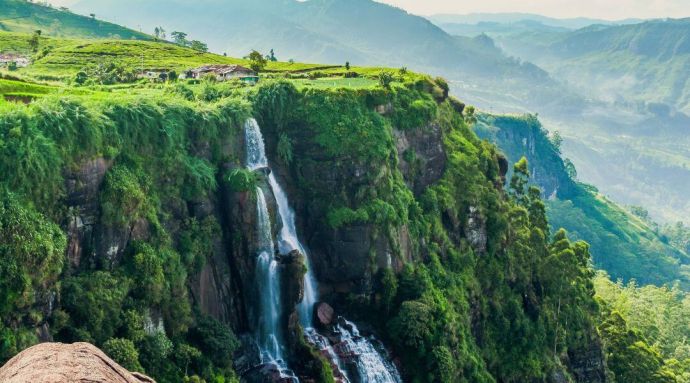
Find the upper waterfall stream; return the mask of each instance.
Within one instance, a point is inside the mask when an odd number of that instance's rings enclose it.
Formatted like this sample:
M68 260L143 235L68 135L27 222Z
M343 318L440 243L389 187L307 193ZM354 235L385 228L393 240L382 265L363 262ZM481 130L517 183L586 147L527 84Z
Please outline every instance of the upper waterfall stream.
M400 383L401 379L395 367L382 356L369 339L362 337L354 324L341 317L334 331L338 336L331 339L320 334L313 328L312 319L314 306L318 299L318 286L306 247L302 245L297 234L294 211L290 207L287 196L268 166L263 137L258 123L253 119L249 119L245 124L246 156L247 168L251 170L268 168L268 183L275 199L280 227L277 237L278 253L285 255L297 249L304 256L306 271L304 278L304 296L297 309L308 341L331 361L340 382L379 383ZM259 241L256 278L259 295L259 308L260 320L257 337L262 357L262 363L275 363L279 368L281 376L297 380L288 369L284 361L285 340L280 319L282 314L279 267L276 257L275 242L266 197L261 188L257 186L257 231Z

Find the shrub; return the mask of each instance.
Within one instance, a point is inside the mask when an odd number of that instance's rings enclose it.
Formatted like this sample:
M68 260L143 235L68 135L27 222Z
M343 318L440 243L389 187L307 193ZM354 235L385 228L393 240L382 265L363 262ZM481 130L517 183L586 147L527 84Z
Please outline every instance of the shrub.
M432 312L431 308L424 303L419 301L405 301L402 305L398 314L391 322L391 335L393 335L401 348L410 348L419 350L422 354L426 343L433 334L433 329L431 325Z
M121 165L111 168L106 175L104 183L104 189L101 195L102 214L105 222L111 224L123 226L128 226L132 223L143 218L152 218L155 214L155 210L148 196L148 181L145 176L132 173L129 168Z
M378 78L379 84L382 87L387 89L390 88L391 83L395 80L393 74L387 71L383 71L378 74Z
M239 346L239 342L230 328L211 317L203 316L198 321L197 326L190 331L191 338L195 341L204 355L208 357L218 366L227 366L232 359L232 355Z
M293 145L291 140L285 133L281 133L278 141L277 148L277 152L279 157L283 163L283 164L288 165L292 162L293 156Z
M233 169L227 179L231 190L235 192L245 192L255 190L258 184L258 174L250 170L246 169Z
M120 327L122 320L122 307L130 289L131 281L126 278L103 271L91 272L66 279L62 284L62 303L72 320L71 325L82 330L74 333L75 340L83 340L90 341L92 336L95 343L101 343L113 336L116 329Z
M114 338L105 342L102 348L105 353L116 362L129 371L134 371L143 372L143 368L139 361L139 354L133 342L130 339Z
M64 254L67 242L65 237L59 227L31 208L24 205L15 196L0 189L0 315L1 321L8 321L12 318L21 317L20 313L38 302L36 301L40 294L55 284L64 264Z
M330 227L335 229L354 223L365 223L369 221L369 215L365 209L352 210L352 209L343 207L335 209L329 211L327 215L327 221Z
M194 93L189 87L182 83L176 83L175 85L166 89L166 92L177 95L189 101L193 101L195 97Z

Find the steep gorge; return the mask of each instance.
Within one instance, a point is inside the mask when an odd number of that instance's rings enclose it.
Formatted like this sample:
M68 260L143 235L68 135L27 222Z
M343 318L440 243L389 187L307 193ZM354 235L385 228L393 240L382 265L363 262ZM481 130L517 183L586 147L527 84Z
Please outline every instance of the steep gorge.
M504 190L507 163L494 146L477 138L464 121L462 104L444 94L441 80L424 79L371 90L296 89L290 82L268 82L246 94L237 94L211 104L195 104L170 96L149 100L127 98L93 102L76 99L47 99L28 106L8 105L0 116L0 172L4 173L0 231L12 239L0 249L7 257L1 267L18 269L19 280L0 280L12 294L3 295L0 356L4 359L37 340L88 341L112 351L113 338L127 341L137 352L137 365L163 383L195 373L210 380L217 376L248 381L275 379L274 370L261 367L252 334L283 332L284 353L271 352L274 359L283 359L300 380L334 381L352 375L358 351L373 354L363 341L375 334L387 347L371 341L376 353L390 351L404 381L563 381L606 382L605 362L593 321L598 308L592 297L587 245L569 242L560 231L551 239L540 199L523 188ZM257 265L260 253L280 278L271 282L281 298L268 298L266 306L281 307L268 325L265 312L257 311ZM270 168L246 164L245 122L255 116L265 138ZM317 298L350 320L318 321L310 331L311 311L297 308L306 295L311 270L318 285ZM263 244L258 217L269 218L280 256L272 255L273 239ZM45 255L38 264L26 260L25 251ZM321 334L321 343L305 341L304 332ZM266 214L257 213L263 194ZM334 353L342 363L328 359Z

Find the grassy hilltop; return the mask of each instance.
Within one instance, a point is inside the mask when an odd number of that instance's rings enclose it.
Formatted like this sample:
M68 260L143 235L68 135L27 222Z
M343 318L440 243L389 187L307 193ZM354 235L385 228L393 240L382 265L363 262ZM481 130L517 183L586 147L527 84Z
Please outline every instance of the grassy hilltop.
M152 36L115 24L72 13L66 9L57 9L42 5L32 3L25 0L0 0L0 31L8 31L29 33L39 30L48 35L59 37L104 38L136 39L151 40Z

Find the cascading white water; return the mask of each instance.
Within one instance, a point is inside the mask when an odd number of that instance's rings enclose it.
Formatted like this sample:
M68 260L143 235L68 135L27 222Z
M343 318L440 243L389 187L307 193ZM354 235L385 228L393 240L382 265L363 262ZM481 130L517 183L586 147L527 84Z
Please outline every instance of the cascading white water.
M257 213L257 259L255 275L256 277L259 306L257 335L257 343L260 349L261 363L275 365L279 372L281 377L290 378L294 382L298 381L287 368L283 356L284 341L280 319L282 311L281 302L279 266L275 256L275 248L271 220L265 195L261 187L256 187ZM245 122L245 132L247 159L247 169L254 170L267 167L267 159L265 153L263 138L256 122L252 119Z
M246 159L248 169L253 170L268 167L268 161L265 152L265 144L258 124L255 119L251 118L245 122Z
M272 233L272 228L266 200L263 191L258 186L256 190L257 198L257 223L258 245L258 256L256 270L256 279L259 283L260 315L258 333L258 341L261 351L262 363L277 362L283 360L282 353L282 344L281 327L279 321L281 310L278 263L275 259L275 252Z
M333 361L343 382L351 382L344 368L344 363L338 355L349 355L349 362L355 364L358 377L355 381L366 383L401 383L400 378L394 366L385 360L368 339L360 336L357 328L353 323L345 321L345 326L337 325L341 341L334 346L312 327L312 310L318 299L318 287L312 268L308 252L299 240L296 229L294 211L290 208L287 196L273 174L269 171L268 180L278 208L278 215L281 221L281 227L278 237L278 252L284 255L296 250L303 254L307 271L304 278L304 297L298 308L301 323L305 330L305 336L320 350L326 353L328 358ZM257 277L261 298L261 322L259 326L259 343L265 362L273 362L281 366L283 341L281 327L279 321L281 315L278 265L276 260L270 219L264 194L261 189L257 187L257 204L259 228L259 258L257 264ZM252 118L245 123L245 133L248 169L255 170L268 167L263 138L258 123ZM341 352L335 352L336 347Z
M302 326L306 328L312 327L312 310L318 298L317 286L310 262L309 256L305 248L299 240L296 232L294 211L289 207L289 203L285 193L275 178L272 172L269 176L269 183L276 199L279 215L282 221L282 226L278 237L279 241L279 250L281 254L286 254L294 250L298 250L305 258L305 262L307 271L304 278L304 296L302 301L299 305L298 310Z
M338 354L350 355L354 355L356 359L354 362L361 382L376 383L401 383L402 381L395 367L383 357L380 353L374 346L371 340L361 336L358 329L355 324L343 319L344 324L338 324L337 327L341 342L336 345Z

